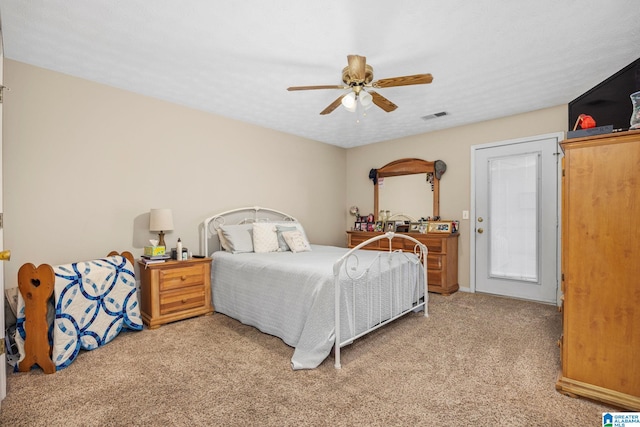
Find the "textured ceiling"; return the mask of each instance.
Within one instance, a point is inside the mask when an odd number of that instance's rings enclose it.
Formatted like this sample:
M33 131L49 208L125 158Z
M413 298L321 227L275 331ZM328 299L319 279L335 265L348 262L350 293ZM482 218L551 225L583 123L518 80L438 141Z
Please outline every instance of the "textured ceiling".
M0 0L5 57L15 60L261 126L343 147L353 147L564 104L640 57L640 9L637 0L541 0L533 1L479 0L327 1L273 0L216 1L206 0ZM318 114L342 93L339 89L287 92L289 86L341 84L341 71L347 64L347 54L362 54L373 68L376 79L431 72L433 84L379 89L379 93L400 107L389 114L374 106L357 124L357 116L340 107L327 116ZM446 116L426 121L420 117L446 110Z

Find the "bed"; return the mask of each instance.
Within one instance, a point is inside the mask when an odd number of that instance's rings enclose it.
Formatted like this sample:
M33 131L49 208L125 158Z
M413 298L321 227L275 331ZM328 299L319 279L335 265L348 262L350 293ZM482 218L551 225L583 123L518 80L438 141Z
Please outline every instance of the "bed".
M374 237L351 249L309 243L303 226L292 216L280 211L258 207L247 207L224 212L206 218L201 224L201 251L213 258L212 279L212 298L215 311L257 328L261 331L278 337L295 349L290 363L294 370L317 368L334 351L334 367L341 368L340 352L343 347L372 331L408 313L422 311L428 316L427 269L427 247L410 236L391 232ZM390 243L394 239L404 239L403 250L368 251L359 249L374 241L383 239L385 248L398 247Z

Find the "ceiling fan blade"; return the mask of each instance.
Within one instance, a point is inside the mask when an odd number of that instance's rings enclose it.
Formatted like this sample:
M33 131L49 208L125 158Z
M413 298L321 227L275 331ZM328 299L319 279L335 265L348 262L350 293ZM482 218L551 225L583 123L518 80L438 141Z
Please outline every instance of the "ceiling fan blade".
M326 89L346 89L350 88L348 86L338 85L318 85L316 86L302 86L290 87L286 89L289 91L307 90Z
M352 80L358 82L364 81L366 74L366 57L357 55L347 55L348 61L349 74Z
M372 83L371 86L377 88L381 88L410 85L427 84L433 82L433 76L430 74L419 74L415 75L397 77L381 79Z
M373 103L385 111L389 112L393 111L398 108L395 104L376 92L372 91L367 92L372 95L372 99Z
M332 112L340 105L342 100L347 94L343 94L334 101L321 112L320 115L324 115L328 114Z

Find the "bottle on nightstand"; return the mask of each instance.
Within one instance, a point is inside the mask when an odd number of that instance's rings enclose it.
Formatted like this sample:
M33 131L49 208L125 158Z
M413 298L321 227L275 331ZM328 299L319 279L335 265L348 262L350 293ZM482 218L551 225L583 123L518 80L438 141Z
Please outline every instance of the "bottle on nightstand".
M183 259L182 254L182 243L180 238L179 237L176 246L176 257L175 259L179 261Z

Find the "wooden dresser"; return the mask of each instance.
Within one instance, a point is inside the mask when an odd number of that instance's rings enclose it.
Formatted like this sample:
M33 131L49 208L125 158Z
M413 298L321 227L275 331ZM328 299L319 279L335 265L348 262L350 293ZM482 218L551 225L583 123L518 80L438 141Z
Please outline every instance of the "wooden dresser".
M211 258L194 259L180 261L167 261L163 263L145 265L142 261L139 261L141 288L141 314L143 321L151 330L163 324L200 315L213 313L210 279L211 267Z
M562 193L562 248L563 334L559 342L561 350L561 372L556 385L557 390L566 394L582 396L631 410L640 411L640 227L637 220L640 216L640 130L566 140L561 145L564 151Z
M428 250L427 261L429 291L447 295L455 292L459 289L458 278L458 233L452 234L440 234L434 233L430 234L412 233L406 233L427 246ZM352 248L374 236L384 234L380 232L347 231L348 247ZM363 249L378 250L388 250L388 239L382 239L372 243L373 246L367 246ZM412 251L413 249L411 242L405 239L397 239L393 241L406 247L393 247L393 249L402 249Z

